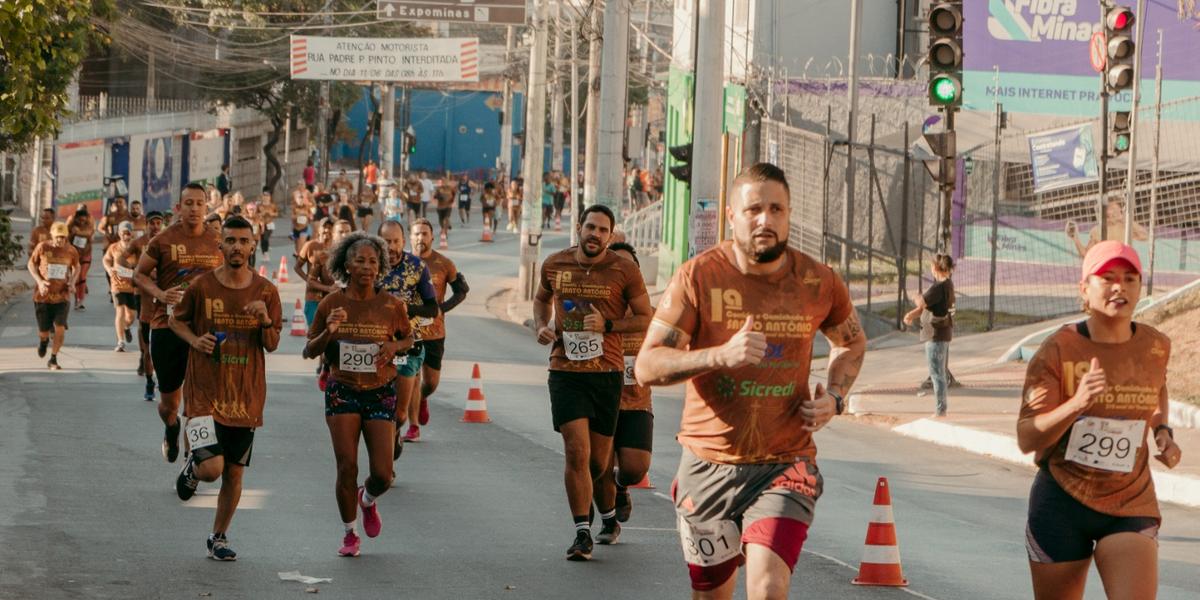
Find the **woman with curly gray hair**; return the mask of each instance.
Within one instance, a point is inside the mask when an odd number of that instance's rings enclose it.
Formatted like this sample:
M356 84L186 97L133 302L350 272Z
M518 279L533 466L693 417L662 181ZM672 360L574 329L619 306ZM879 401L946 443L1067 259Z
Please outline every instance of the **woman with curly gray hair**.
M377 288L382 273L388 262L386 245L381 238L357 231L345 237L329 253L327 269L345 288L327 295L317 307L304 352L305 358L325 357L332 370L332 377L325 390L325 412L337 463L336 498L345 531L340 556L359 556L361 541L356 530L358 510L362 510L364 531L368 537L377 537L382 523L375 500L388 490L393 479L392 452L395 434L396 397L394 383L397 372L392 358L403 355L413 345L413 333L404 302L388 293L380 293ZM357 456L360 434L366 443L371 473L360 488L357 483Z

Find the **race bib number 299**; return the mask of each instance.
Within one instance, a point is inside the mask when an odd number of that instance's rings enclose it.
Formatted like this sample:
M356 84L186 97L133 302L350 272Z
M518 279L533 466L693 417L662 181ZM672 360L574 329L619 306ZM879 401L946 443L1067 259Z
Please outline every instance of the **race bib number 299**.
M678 524L685 561L690 564L704 567L718 565L737 557L741 554L741 535L737 526L732 520L723 520L701 523L691 523L679 515Z
M1144 420L1128 420L1093 417L1084 417L1073 423L1065 455L1067 460L1093 468L1126 473L1133 472L1138 449L1142 444L1146 424Z

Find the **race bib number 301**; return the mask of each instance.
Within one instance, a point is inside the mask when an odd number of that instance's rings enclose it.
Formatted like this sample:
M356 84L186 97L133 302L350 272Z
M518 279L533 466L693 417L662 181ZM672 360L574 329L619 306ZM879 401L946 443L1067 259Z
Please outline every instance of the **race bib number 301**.
M1072 428L1065 454L1067 460L1086 466L1104 470L1127 473L1132 472L1136 461L1137 451L1142 445L1146 422L1142 420L1128 420L1093 417L1083 417L1075 422Z
M185 434L189 445L192 451L213 445L217 443L214 421L212 416L188 418Z
M725 563L741 554L741 535L736 524L730 520L723 520L698 524L691 523L679 515L678 528L680 533L682 549L687 563L704 567Z
M592 331L586 332L563 332L563 339L564 349L569 360L576 361L584 361L603 356L603 334Z
M375 358L380 349L380 345L373 343L366 343L360 344L341 342L339 346L339 369L346 372L363 373L376 373Z

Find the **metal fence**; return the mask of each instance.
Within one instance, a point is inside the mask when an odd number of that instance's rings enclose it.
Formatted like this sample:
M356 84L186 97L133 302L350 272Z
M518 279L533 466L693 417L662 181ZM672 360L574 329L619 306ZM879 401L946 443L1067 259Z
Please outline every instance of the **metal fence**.
M212 103L204 100L184 99L149 99L145 97L130 97L112 96L102 93L97 96L79 96L79 108L62 120L66 123L73 123L100 119L182 112L205 111L213 107Z

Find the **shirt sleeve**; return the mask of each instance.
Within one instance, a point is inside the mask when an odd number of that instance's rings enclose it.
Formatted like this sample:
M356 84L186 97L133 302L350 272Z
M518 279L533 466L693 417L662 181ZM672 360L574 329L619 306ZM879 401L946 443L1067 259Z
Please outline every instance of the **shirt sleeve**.
M695 338L699 328L699 314L694 280L690 269L682 268L676 272L660 300L658 308L655 313L653 320Z
M176 320L181 322L190 323L193 319L198 309L197 305L202 301L200 291L201 285L190 285L184 292L183 298L174 307L173 315Z
M1047 412L1059 406L1063 402L1064 376L1062 369L1061 352L1056 342L1051 338L1042 345L1028 365L1023 389L1019 418L1023 419Z
M946 284L940 282L929 287L922 296L926 306L929 307L940 304L944 301Z
M830 269L830 292L832 296L832 301L829 313L821 324L819 328L823 330L830 327L835 327L842 324L851 314L855 310L850 298L849 292L847 287L839 275Z
M436 302L436 292L432 283L432 279L428 265L423 265L420 280L419 279L417 290L423 300L428 301L432 300Z
M623 290L624 296L627 303L648 293L644 279L636 263L625 266L628 281Z
M539 285L535 295L536 300L543 303L549 303L553 296L553 291L550 280L551 274L547 267L548 262L543 262L540 269L539 280Z
M162 266L162 251L159 244L157 242L157 237L146 243L143 253L153 259L157 265Z
M314 339L322 335L326 328L326 321L328 316L331 311L330 304L330 299L333 296L327 296L319 303L313 318L313 322L309 324L308 333L308 339Z

